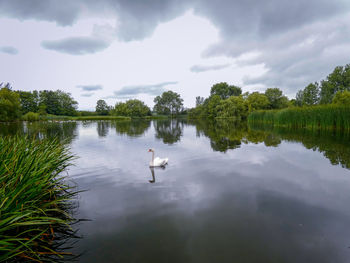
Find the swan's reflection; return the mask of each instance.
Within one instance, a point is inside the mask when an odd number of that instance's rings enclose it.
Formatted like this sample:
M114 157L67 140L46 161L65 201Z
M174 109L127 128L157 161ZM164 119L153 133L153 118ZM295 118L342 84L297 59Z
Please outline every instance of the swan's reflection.
M156 182L155 175L155 169L160 169L165 170L165 167L150 167L151 174L152 176L152 180L149 180L150 183L154 183Z

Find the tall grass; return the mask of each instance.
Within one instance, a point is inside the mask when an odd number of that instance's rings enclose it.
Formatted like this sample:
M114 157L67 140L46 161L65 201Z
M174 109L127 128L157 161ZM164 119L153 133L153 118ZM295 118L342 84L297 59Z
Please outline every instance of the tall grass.
M69 225L75 221L70 212L72 208L72 198L76 194L73 190L65 181L65 176L62 174L70 164L73 158L68 149L56 140L36 140L23 137L16 136L12 137L0 137L0 256L0 262L19 262L25 260L36 262L46 262L57 261L65 257L64 242L66 238L74 236L74 232Z
M350 106L326 105L318 105L320 106L301 107L297 107L280 110L269 110L252 112L248 117L248 122L251 124L255 124L262 123L285 127L294 128L324 129L346 130L350 130Z

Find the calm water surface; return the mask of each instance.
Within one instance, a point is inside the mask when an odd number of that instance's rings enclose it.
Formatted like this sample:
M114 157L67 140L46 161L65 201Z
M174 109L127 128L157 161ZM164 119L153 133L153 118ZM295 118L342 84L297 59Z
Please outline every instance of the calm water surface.
M92 220L79 224L79 232L84 237L77 242L74 249L76 253L83 252L79 262L140 262L144 263L229 262L350 262L350 158L350 141L348 136L343 135L303 132L261 130L229 125L225 122L209 123L201 122L191 123L175 121L136 122L60 122L56 123L4 125L0 126L2 134L29 133L41 136L58 136L70 144L72 152L79 157L68 173L80 190L88 190L80 194L77 217ZM156 156L169 158L169 165L164 169L150 169L148 165L152 155L146 151L154 147Z

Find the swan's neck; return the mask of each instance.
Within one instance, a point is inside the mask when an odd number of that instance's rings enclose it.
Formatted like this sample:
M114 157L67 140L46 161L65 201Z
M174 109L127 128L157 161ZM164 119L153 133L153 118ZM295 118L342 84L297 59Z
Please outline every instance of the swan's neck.
M154 164L154 151L152 151L152 164Z

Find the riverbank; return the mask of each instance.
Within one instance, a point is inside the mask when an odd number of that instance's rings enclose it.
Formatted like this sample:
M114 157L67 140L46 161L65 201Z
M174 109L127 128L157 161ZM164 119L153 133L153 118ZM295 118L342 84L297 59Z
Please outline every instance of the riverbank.
M27 137L12 136L10 137L0 137L0 220L0 262L18 262L25 260L41 262L45 261L55 261L71 255L65 252L64 244L70 237L74 237L75 233L70 226L75 221L72 215L73 204L72 200L77 193L66 183L65 178L62 174L71 163L73 156L69 153L68 149L57 140L34 140Z
M278 110L264 110L252 112L248 117L248 122L251 124L269 124L273 126L278 126L282 127L295 128L320 129L339 130L350 130L350 106L326 105L319 105L317 106L299 107L295 107Z

